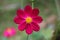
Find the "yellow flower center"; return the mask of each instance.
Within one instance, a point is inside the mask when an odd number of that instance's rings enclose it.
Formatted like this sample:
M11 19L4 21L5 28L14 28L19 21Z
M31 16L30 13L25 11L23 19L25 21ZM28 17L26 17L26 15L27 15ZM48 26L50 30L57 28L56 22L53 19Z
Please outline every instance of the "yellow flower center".
M31 17L27 17L26 19L26 23L31 23L32 22L32 18Z
M7 29L8 33L11 33L11 29L9 28Z

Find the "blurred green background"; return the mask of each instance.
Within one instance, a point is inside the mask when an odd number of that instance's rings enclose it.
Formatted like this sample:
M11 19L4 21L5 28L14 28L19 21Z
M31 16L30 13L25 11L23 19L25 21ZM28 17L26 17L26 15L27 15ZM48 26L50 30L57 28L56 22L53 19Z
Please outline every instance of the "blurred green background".
M43 22L40 24L39 25L41 26L41 30L38 32L33 32L33 34L29 36L29 40L60 40L59 38L60 36L60 26L59 28L60 24L60 7L59 3L60 5L60 0L34 0L33 4L34 2L34 7L38 7L40 11L40 14L39 15L43 17ZM27 5L32 5L32 0L0 0L0 40L4 40L2 38L3 34L3 30L4 32L5 28L10 27L12 26L16 28L17 32L15 36L10 38L9 40L27 40L27 33L26 35L25 30L24 32L20 32L17 28L17 23L16 25L13 21L13 19L16 14L16 10L19 8L25 9L23 8Z

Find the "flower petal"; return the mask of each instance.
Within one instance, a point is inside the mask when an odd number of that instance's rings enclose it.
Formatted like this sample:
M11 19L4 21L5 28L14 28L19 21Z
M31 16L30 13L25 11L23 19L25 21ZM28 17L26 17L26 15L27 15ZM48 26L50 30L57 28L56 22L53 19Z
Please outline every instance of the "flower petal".
M38 17L33 18L33 21L37 23L41 23L43 20L41 16L36 16Z
M23 10L19 9L17 11L17 16L22 17L26 16L25 15Z
M32 22L31 24L33 28L34 31L39 31L40 29L39 25L36 23Z
M8 33L4 31L4 37L7 37L8 35Z
M26 27L26 22L23 23L18 26L18 28L20 31L24 31L24 30Z
M37 16L39 13L39 9L38 8L34 8L32 12L33 17L34 16Z
M16 28L15 30L12 26L11 31L12 34L10 35L15 35L16 33Z
M25 12L30 13L32 12L32 7L28 5L24 8L24 10Z
M33 31L32 26L29 24L27 24L26 28L26 32L28 35L32 33Z
M14 22L17 24L19 24L23 22L25 20L21 18L20 19L17 15L14 19Z

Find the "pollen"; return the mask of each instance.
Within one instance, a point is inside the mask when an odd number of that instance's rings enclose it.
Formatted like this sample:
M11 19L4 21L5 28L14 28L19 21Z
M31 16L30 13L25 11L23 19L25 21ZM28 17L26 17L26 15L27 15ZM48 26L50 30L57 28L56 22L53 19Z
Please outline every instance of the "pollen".
M11 33L11 29L9 27L7 30L8 33Z
M31 17L27 17L26 19L26 23L31 23L32 22L32 18Z

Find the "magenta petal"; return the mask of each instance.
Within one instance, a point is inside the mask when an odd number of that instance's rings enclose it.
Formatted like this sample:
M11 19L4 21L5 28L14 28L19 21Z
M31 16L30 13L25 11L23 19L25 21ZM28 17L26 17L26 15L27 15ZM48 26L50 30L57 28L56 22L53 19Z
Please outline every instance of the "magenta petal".
M40 29L39 25L36 23L32 22L31 24L33 28L34 31L39 31Z
M43 20L41 16L36 16L38 17L33 18L33 21L37 23L41 23Z
M8 37L9 34L6 32L4 32L4 37Z
M15 35L16 33L16 31L12 26L11 31L12 29L11 35Z
M40 9L34 8L32 12L33 17L34 16L37 16L39 14L39 10Z
M4 37L9 37L13 36L12 33L8 33L5 29L4 33Z
M19 24L23 22L23 19L18 17L17 15L14 19L14 22L17 24Z
M28 5L24 8L24 10L25 12L30 13L32 12L32 7Z
M26 26L26 22L23 23L18 26L18 28L20 31L24 31L24 30Z
M3 36L6 37L10 37L16 34L16 32L15 28L11 27L11 28L6 28L8 29L4 30L4 32ZM10 31L7 30L9 29Z
M33 31L32 26L29 24L28 23L26 30L26 32L28 35L32 33Z
M23 10L19 9L17 11L17 16L22 17L26 16L25 15Z

